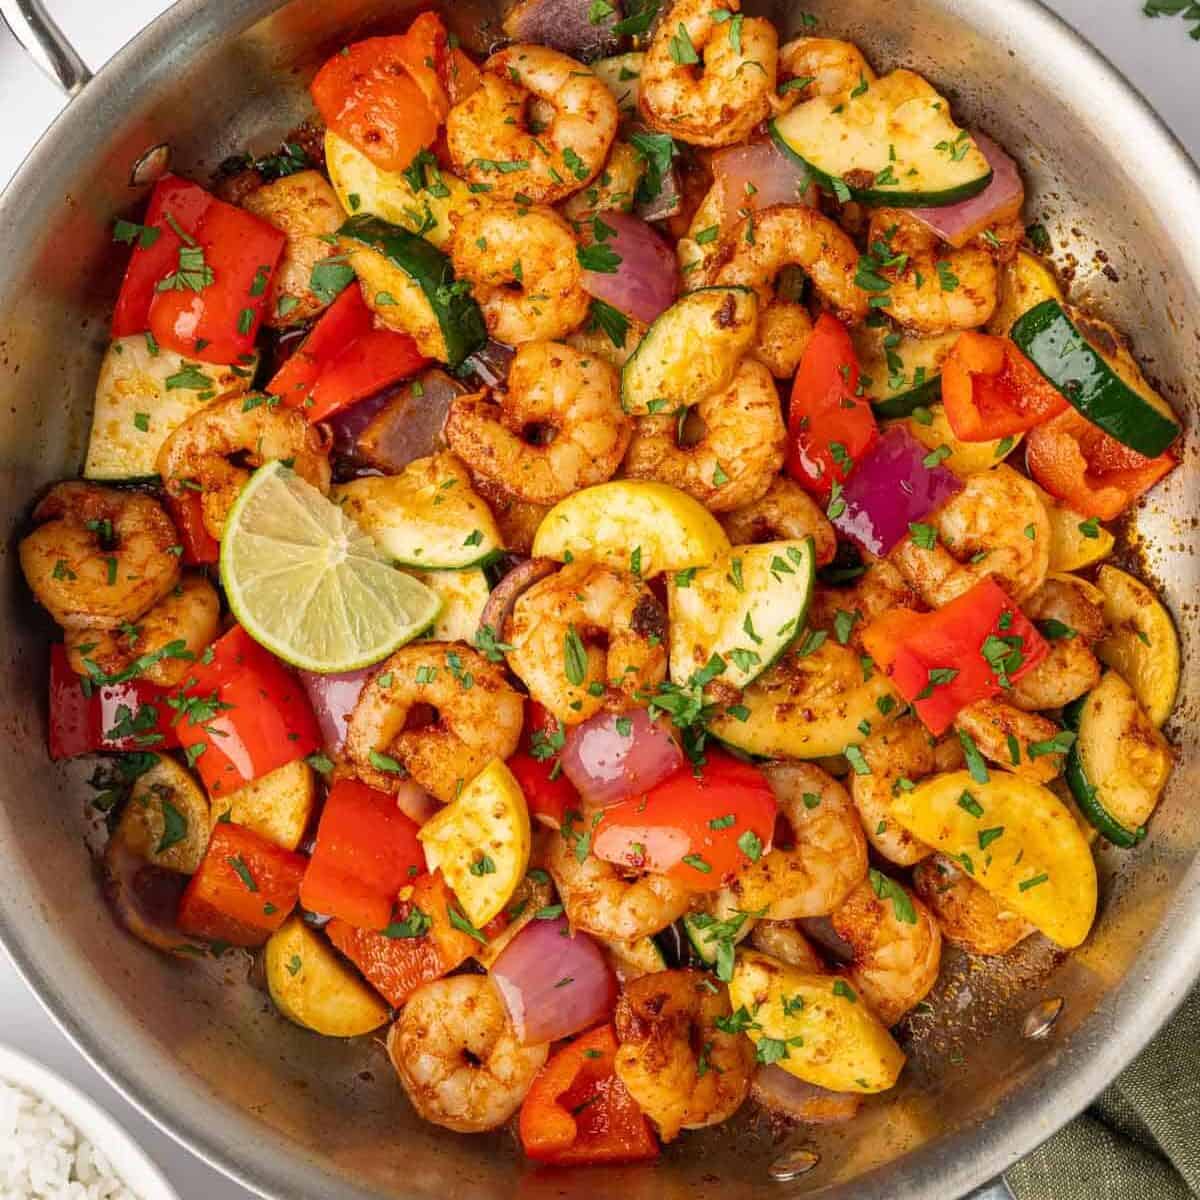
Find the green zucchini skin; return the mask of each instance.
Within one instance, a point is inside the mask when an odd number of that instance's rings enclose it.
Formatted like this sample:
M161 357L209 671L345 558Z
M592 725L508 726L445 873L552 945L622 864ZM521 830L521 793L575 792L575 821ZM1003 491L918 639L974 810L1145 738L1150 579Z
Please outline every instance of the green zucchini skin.
M909 417L918 408L928 408L940 402L942 389L941 374L925 379L921 385L877 403L872 402L872 409L878 419L901 419Z
M1063 720L1067 728L1076 733L1076 739L1068 752L1065 774L1068 785L1085 817L1107 841L1123 849L1133 848L1146 837L1145 825L1133 832L1117 822L1100 802L1097 788L1092 785L1085 772L1079 750L1079 733L1082 713L1087 696L1074 701L1063 709Z
M1010 338L1079 413L1118 441L1150 459L1160 456L1179 436L1180 426L1153 407L1121 380L1099 353L1089 344L1057 299L1047 299L1021 316L1012 327Z
M433 312L446 344L448 366L457 367L468 357L482 348L488 339L482 311L471 293L454 290L457 280L449 257L422 237L370 214L362 214L350 218L338 229L338 236L357 241L379 252L417 284Z

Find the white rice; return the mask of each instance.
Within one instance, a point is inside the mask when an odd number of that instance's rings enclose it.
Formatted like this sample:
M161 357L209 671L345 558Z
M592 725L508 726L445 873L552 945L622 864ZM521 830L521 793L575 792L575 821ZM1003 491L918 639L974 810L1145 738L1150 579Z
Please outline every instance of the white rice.
M0 1200L138 1200L115 1173L107 1161L59 1111L32 1093L0 1081Z

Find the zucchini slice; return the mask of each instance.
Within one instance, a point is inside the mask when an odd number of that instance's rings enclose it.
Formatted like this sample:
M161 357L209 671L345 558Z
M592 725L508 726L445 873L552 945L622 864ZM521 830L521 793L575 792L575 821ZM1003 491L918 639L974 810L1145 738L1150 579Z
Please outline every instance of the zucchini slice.
M409 570L412 575L442 599L443 607L428 635L432 640L441 642L460 641L471 644L479 627L483 611L490 594L490 589L485 572L479 568L469 568L464 570L423 571Z
M670 627L670 676L678 684L684 684L717 654L726 664L719 678L721 683L741 690L776 662L804 627L815 581L815 552L812 537L802 539L736 547L716 558L709 566L668 576Z
M1127 849L1145 837L1145 822L1149 819L1168 780L1172 764L1169 747L1140 706L1131 686L1115 671L1107 671L1095 689L1065 709L1064 718L1077 735L1068 758L1066 776L1072 792L1086 817L1106 839Z
M1015 322L1026 312L1048 299L1063 301L1063 293L1051 268L1039 258L1021 249L1013 261L1002 268L999 278L999 298L996 310L987 325L987 332L996 336L1007 336Z
M740 901L728 888L724 888L709 900L708 909L690 912L682 920L683 927L693 952L700 961L708 966L716 966L722 953L731 954L732 948L747 939L757 922L756 918L747 915L739 906Z
M917 407L929 407L941 400L941 368L958 339L957 332L924 339L909 337L888 327L874 328L864 325L850 331L861 368L860 383L878 418L885 419L908 417Z
M84 472L86 479L109 481L147 480L158 477L156 459L163 443L182 423L217 397L247 392L257 368L257 360L229 367L192 361L174 352L156 345L149 335L138 334L113 341L102 363L96 390L93 420Z
M1043 502L1050 520L1051 538L1049 572L1074 572L1107 558L1111 553L1115 544L1114 535L1095 520L1090 520L1061 503L1035 484L1039 497Z
M979 194L990 184L993 172L987 160L970 135L953 121L949 103L921 76L909 70L897 70L872 82L863 81L852 93L810 99L770 123L771 134L783 150L809 169L823 190L870 205L914 207L951 205Z
M287 850L296 850L308 827L317 802L317 791L313 768L302 760L296 760L263 775L238 789L224 794L212 808L211 820L214 827L219 821L228 820L245 827Z
M432 571L455 570L482 566L503 550L502 540L490 508L471 488L465 469L452 454L442 454L412 461L400 475L362 478L333 488L332 497L354 521L371 535L379 546L400 565Z
M485 344L487 336L483 315L466 282L457 280L449 257L423 237L366 213L348 220L339 231L339 246L362 283L364 299L385 326L412 335L422 354L455 367Z
M1096 581L1103 598L1105 620L1111 632L1097 647L1096 652L1101 661L1118 672L1131 687L1144 711L1156 728L1161 727L1173 710L1180 680L1181 658L1178 635L1171 617L1152 590L1137 579L1114 567L1103 566Z
M410 173L382 170L353 145L332 131L327 131L325 137L325 156L329 177L342 208L350 215L369 214L424 238L441 250L449 242L452 217L476 202L466 183L448 172L427 166L423 174L415 176Z
M654 974L668 969L664 952L653 937L645 936L633 941L621 941L613 939L600 940L601 945L622 983L650 974Z
M1080 413L1118 441L1150 459L1161 455L1179 435L1181 429L1165 402L1146 385L1128 353L1120 354L1122 348L1107 326L1088 318L1070 315L1060 302L1049 298L1021 316L1012 327L1011 336L1017 346ZM1131 377L1131 365L1137 377Z
M616 100L622 117L637 115L639 106L640 79L646 57L644 52L631 52L597 60L591 63L591 69L608 88Z
M688 407L729 385L739 364L757 336L758 303L754 291L741 287L704 287L686 295L656 319L623 368L621 376L621 400L626 412L642 416L672 412L681 407Z
M210 808L207 796L189 772L173 759L164 756L137 779L121 815L116 834L130 850L150 864L184 874L193 874L198 868L207 848L210 834Z
M936 403L925 412L915 412L902 423L917 441L942 457L943 464L959 476L967 476L987 471L1006 459L1022 441L1023 435L1015 435L983 442L962 442L955 435L941 403Z

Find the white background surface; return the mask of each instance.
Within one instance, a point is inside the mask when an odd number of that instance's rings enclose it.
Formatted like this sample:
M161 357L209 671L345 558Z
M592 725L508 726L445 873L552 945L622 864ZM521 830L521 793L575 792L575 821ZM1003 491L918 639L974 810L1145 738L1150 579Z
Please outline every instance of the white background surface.
M1141 13L1140 0L1049 0L1050 6L1072 22L1133 80L1200 162L1200 44L1187 38L1187 26L1177 18L1146 19ZM0 1037L69 1078L105 1106L157 1160L184 1200L244 1200L249 1194L205 1166L143 1119L106 1084L50 1021L0 951ZM0 22L0 187L6 182L63 104L57 89L30 64ZM167 0L47 0L47 5L88 64L95 69L151 19L170 6Z

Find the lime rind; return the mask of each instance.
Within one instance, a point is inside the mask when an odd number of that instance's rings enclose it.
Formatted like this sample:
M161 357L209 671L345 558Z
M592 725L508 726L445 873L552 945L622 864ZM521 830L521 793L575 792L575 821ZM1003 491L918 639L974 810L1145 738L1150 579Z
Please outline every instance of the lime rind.
M370 537L326 497L277 460L263 466L249 479L228 516L221 544L220 567L222 581L234 615L253 638L293 667L321 673L341 673L372 665L429 629L439 616L444 602L436 593L389 563Z

